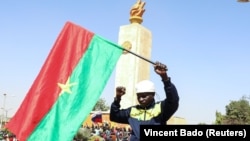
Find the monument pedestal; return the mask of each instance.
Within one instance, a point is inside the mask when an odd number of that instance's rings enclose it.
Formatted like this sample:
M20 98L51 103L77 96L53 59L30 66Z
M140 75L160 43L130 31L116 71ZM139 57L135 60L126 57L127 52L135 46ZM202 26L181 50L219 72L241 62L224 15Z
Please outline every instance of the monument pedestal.
M152 67L152 64L130 53L128 53L124 52L121 56L117 63L116 69L115 84L115 88L118 86L122 86L126 87L126 93L122 98L120 105L121 103L121 108L126 108L131 106L137 104L137 98L135 88L136 84L141 80L150 79L150 67ZM129 42L132 46L129 50L141 56L150 60L151 56L152 37L151 32L140 24L136 23L132 23L134 24L125 25L120 27L119 35L119 39L118 43L121 45L125 43L125 42Z

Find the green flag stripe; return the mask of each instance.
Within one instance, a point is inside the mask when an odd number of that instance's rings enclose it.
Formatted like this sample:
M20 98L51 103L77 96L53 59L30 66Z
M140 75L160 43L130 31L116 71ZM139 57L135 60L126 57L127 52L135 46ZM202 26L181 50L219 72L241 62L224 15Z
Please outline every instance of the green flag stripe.
M98 100L110 76L113 71L116 64L122 52L121 47L106 40L105 40L99 36L95 35L92 40L87 50L69 78L69 83L72 84L71 89L71 94L62 91L61 95L53 106L49 113L42 120L28 139L30 141L70 141L76 133L82 123L87 117Z

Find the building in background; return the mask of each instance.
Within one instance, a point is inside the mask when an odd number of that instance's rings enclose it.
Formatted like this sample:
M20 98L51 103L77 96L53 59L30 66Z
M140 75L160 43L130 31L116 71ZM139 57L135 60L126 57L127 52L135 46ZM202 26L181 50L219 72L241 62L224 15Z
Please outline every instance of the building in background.
M92 111L87 118L83 123L82 125L85 127L88 126L90 127L94 125L94 126L97 125L109 124L112 127L119 127L123 128L124 127L128 129L129 128L131 127L127 124L122 124L114 122L111 122L109 119L109 111ZM168 121L167 124L182 125L187 124L187 122L184 118L180 117L173 117L175 116L171 117ZM102 118L101 120L99 119L98 121L103 121L101 122L94 122L92 119L93 115L95 114L98 113L102 115L98 117L101 117Z

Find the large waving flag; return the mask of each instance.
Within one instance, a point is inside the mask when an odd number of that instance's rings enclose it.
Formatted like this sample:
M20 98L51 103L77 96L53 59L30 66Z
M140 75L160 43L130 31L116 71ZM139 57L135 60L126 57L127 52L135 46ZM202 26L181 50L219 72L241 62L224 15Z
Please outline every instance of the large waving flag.
M98 100L122 52L122 47L116 44L112 43L93 33L71 22L67 22L58 37L38 75L16 113L6 126L11 132L15 134L20 141L70 141L76 133L84 120L85 120Z

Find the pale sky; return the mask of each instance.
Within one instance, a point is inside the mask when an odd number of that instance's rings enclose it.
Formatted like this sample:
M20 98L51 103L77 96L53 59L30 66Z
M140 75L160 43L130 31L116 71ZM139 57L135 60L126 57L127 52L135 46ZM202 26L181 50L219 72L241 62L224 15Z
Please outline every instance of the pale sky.
M186 0L182 1L158 0L143 0L146 2L142 25L152 32L152 61L159 61L166 64L169 69L168 73L178 90L180 98L180 107L174 116L182 117L186 119L189 124L205 123L209 124L215 121L215 111L225 113L225 107L232 100L238 100L245 95L250 96L250 3L240 3L235 0ZM125 25L129 24L129 12L131 7L137 0L111 0L107 1L93 0L86 2L81 0L69 1L61 1L57 0L53 1L46 0L42 1L21 1L7 0L0 3L0 65L1 69L0 74L0 107L3 107L4 95L2 94L7 93L5 106L9 117L15 113L39 72L58 35L66 22L70 21L82 26L114 43L118 42L119 27ZM113 73L101 97L105 99L109 105L113 101L114 77ZM160 101L166 97L163 91L163 86L158 75L151 70L151 80L155 83L158 96L155 98Z

